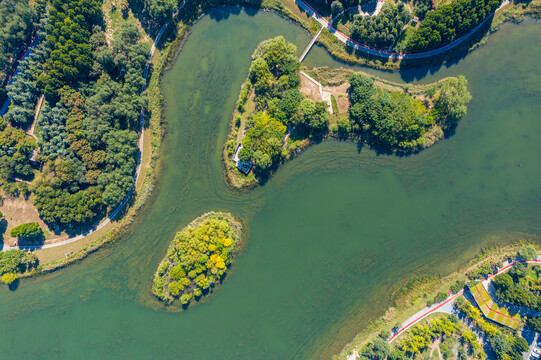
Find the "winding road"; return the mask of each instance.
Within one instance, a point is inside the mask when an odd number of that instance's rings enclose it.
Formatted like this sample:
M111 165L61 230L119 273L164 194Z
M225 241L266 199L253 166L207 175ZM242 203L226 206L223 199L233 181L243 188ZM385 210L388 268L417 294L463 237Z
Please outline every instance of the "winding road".
M399 335L432 313L442 312L447 313L452 313L453 305L453 301L464 293L464 289L450 296L444 301L425 308L414 315L403 323L401 328L392 335L388 340L389 343L393 342ZM519 262L524 263L541 263L541 256L536 259L528 260L527 261L519 259L512 260L511 262L507 261L503 263L502 267L495 272L485 277L482 281L484 284L489 281L494 277L509 270L513 265ZM510 306L507 304L501 304L506 307Z
M296 4L305 11L324 27L340 41L345 44L355 49L370 55L386 58L395 59L402 59L407 60L429 58L443 53L461 44L466 40L487 22L500 9L510 3L510 0L504 0L503 2L494 13L490 15L476 27L467 34L459 38L448 44L433 50L417 53L394 52L392 51L376 49L359 43L353 40L335 28L330 22L325 19L307 3L303 0L295 0Z

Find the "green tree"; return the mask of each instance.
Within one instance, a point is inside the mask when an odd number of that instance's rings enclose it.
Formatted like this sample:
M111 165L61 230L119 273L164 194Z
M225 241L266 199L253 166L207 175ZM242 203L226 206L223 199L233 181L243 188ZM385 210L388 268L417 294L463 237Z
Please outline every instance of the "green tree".
M389 360L404 360L405 358L404 352L400 350L396 349L392 351L391 351L388 357Z
M343 6L341 2L337 0L334 0L331 4L331 9L332 17L334 18L344 10Z
M148 10L149 15L154 22L161 23L171 17L174 11L177 4L177 0L146 0L145 4Z
M538 333L541 333L541 317L528 317L526 323L529 328L534 331Z
M512 350L511 345L508 340L505 334L497 334L496 335L488 337L488 342L495 354L498 359L503 359L504 356L508 354Z
M29 239L38 237L43 235L43 231L37 222L30 222L32 223L27 223L19 225L10 230L10 236L21 238L19 239Z
M451 78L447 81L442 83L439 89L439 96L437 96L434 105L434 111L443 119L442 126L443 130L446 131L455 127L459 120L466 114L467 108L466 104L472 99L471 95L467 89L467 79L462 75L457 78Z
M272 161L270 155L259 150L258 150L254 152L254 157L255 163L261 170L266 171L269 169L272 164Z

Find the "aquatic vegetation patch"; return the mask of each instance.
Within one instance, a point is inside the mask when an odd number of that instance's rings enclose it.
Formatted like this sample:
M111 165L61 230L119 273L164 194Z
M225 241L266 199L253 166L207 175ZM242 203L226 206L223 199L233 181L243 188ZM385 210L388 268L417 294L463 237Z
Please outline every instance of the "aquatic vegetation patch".
M237 250L242 234L242 224L229 213L212 212L203 215L193 221L189 225L177 232L169 247L166 255L159 265L154 276L153 289L153 294L161 300L168 303L179 299L182 305L188 305L192 299L199 299L210 292L215 285L223 280Z

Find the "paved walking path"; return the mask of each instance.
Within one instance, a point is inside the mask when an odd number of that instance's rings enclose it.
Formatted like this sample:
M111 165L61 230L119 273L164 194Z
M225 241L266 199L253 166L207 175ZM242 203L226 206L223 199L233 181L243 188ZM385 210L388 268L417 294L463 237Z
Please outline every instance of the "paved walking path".
M325 19L307 3L303 0L295 0L298 6L304 10L324 27L340 41L345 44L359 51L378 57L396 59L423 59L441 54L461 44L465 41L480 28L485 25L487 21L493 17L494 13L490 15L476 27L467 34L440 48L419 53L393 52L392 51L376 49L359 43L353 40L335 28L330 22ZM510 3L510 0L504 0L496 12L506 5Z
M144 110L142 107L140 115L140 129L141 133L139 137L139 155L133 186L127 194L122 202L109 216L94 227L88 230L82 234L65 240L49 244L40 245L16 246L3 246L2 251L17 249L32 250L52 248L72 243L82 239L89 235L94 233L110 223L113 218L125 207L135 190L135 186L140 175L143 152L144 128ZM143 77L145 81L141 91L142 92L146 90L146 86L148 73L154 52L163 34L172 20L177 16L188 0L184 0L179 6L170 19L162 27L157 35L155 40L151 48L144 71Z
M306 73L304 71L300 71L301 76L303 76L310 81L315 84L318 88L320 96L323 102L327 103L327 109L331 115L333 113L331 96L331 92L323 91L322 85Z
M442 312L447 313L453 313L453 303L455 299L463 294L464 290L461 291L448 297L447 299L440 303L435 304L420 311L411 317L403 323L401 328L388 339L390 343L396 339L399 335L432 313ZM502 267L493 273L484 278L483 283L484 284L492 279L496 276L509 270L512 266L518 262L527 263L541 263L541 256L536 259L526 261L517 259L503 263ZM510 304L502 304L502 306L515 311ZM496 297L491 294L491 298L495 302ZM519 309L518 313L523 310Z

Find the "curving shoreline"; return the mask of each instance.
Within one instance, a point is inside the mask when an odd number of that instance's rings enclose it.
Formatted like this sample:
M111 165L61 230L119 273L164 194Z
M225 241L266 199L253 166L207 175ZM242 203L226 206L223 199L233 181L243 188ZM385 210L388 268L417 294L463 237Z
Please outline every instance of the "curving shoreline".
M140 155L138 161L134 183L132 188L118 208L96 226L83 234L55 243L38 246L4 247L3 250L17 249L36 250L58 247L76 242L96 233L107 225L122 211L129 211L115 227L81 250L74 254L70 253L66 254L66 258L45 263L41 271L48 272L65 266L81 259L111 240L119 236L119 232L127 225L132 222L136 211L141 208L150 196L155 180L146 176L142 185L141 194L136 195L134 207L126 207L127 203L133 198L137 181L140 179L141 163L143 156L142 146L144 140L142 131L139 140ZM279 2L279 7L262 4L258 9L262 11L269 10L274 12L278 15L296 23L305 29L309 28L308 24L297 16L286 6ZM170 19L163 25L154 42L145 68L145 79L146 79L156 46L172 21L180 14L182 9L190 0L185 0L177 9ZM231 5L250 6L249 1L231 1L234 5L227 1L219 1L219 4L208 7L201 6L199 17L205 14L212 8ZM168 64L176 58L176 51L171 57L171 49L166 49L170 52L166 56L159 71L154 71L150 81L157 75L157 86L159 86L159 79ZM154 129L151 125L152 148L151 155L151 162L157 160L158 155L154 150L154 139L163 137L163 131ZM171 43L180 42L175 45L180 48L182 42L185 38L190 26L197 21L198 17L186 23L180 22L186 29ZM141 113L140 123L143 130L144 117ZM36 273L28 273L22 277L36 275ZM336 56L330 49L326 47L332 55ZM375 68L382 68L374 64ZM152 172L151 177L155 177ZM158 98L162 95L158 94Z
M389 58L397 60L409 60L430 58L444 53L462 44L467 40L483 26L485 25L487 21L493 18L498 11L511 2L510 0L504 0L500 6L496 10L496 11L488 16L478 25L467 34L455 40L450 43L437 48L418 53L397 52L373 48L358 42L348 37L337 29L328 21L323 18L319 13L303 0L295 0L295 2L308 12L316 21L330 32L337 39L346 45L369 55L385 58Z
M495 12L489 16L480 24L469 33L451 43L439 48L416 54L391 52L384 50L375 49L359 43L347 37L335 28L309 5L303 0L295 0L295 3L308 12L322 25L323 25L340 41L346 45L370 55L402 60L427 58L436 56L446 52L461 44L470 37L502 8L506 5L510 3L510 0L505 0ZM134 182L132 187L118 207L97 225L81 234L67 239L47 244L39 245L4 246L1 251L6 251L15 249L28 250L37 250L53 248L73 243L97 232L107 225L124 209L134 193L136 184L140 177L141 167L141 163L143 156L144 128L144 109L141 109L140 122L140 126L141 132L138 145L140 153L137 162L136 173L134 177ZM190 1L184 0L178 7L168 21L163 24L154 41L151 48L144 71L145 84L141 90L143 92L146 88L148 74L155 50L161 39L171 22L175 20L184 6ZM293 14L282 11L285 9L269 8L262 7L258 10L270 10L274 11L279 15L295 21L301 26L306 28L305 24ZM235 189L244 189L244 187L239 188L235 186L228 180L226 175L226 182ZM258 184L252 184L247 188L252 188ZM240 0L239 6L244 6ZM226 172L229 172L226 166Z
M455 300L465 293L464 288L454 294L448 289L458 277L466 277L466 274L494 260L503 258L511 260L504 260L496 271L485 276L480 280L484 282L498 275L508 271L515 263L541 264L541 255L536 259L525 260L516 256L519 249L526 244L535 244L529 240L525 241L519 241L509 245L499 246L477 255L468 265L440 279L429 279L425 284L419 284L419 292L414 295L415 289L410 289L410 293L404 294L409 304L397 314L394 307L387 309L387 314L380 318L386 318L388 314L392 314L393 319L386 319L385 322L369 329L369 333L360 333L336 355L336 358L349 360L354 355L380 331L389 331L390 337L385 340L391 344L401 335L418 323L429 316L438 313L453 314L453 305ZM424 299L436 294L439 291L449 291L446 299L420 309L414 303L419 300L423 303ZM391 329L392 323L398 319L401 326L396 329ZM414 314L410 312L417 308Z

